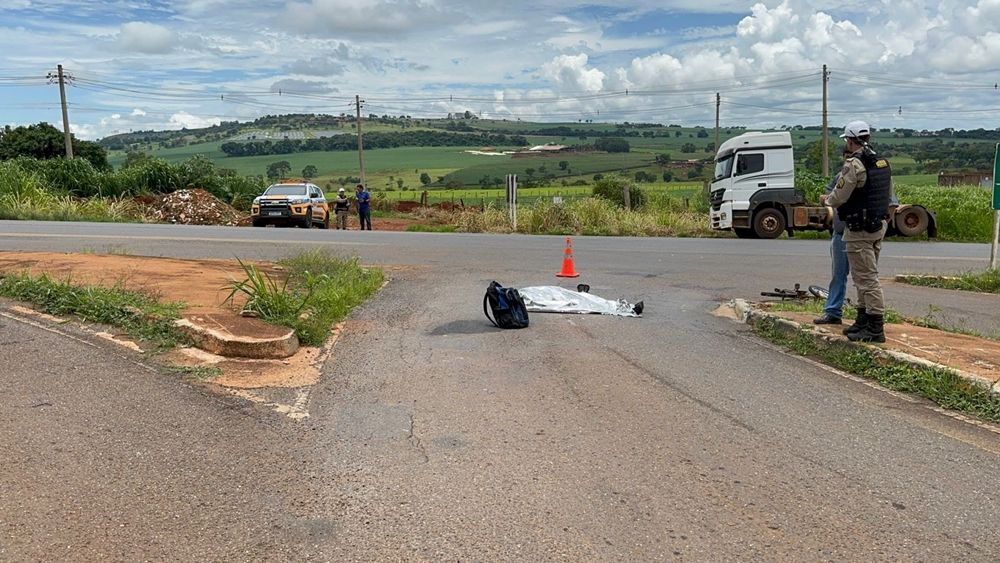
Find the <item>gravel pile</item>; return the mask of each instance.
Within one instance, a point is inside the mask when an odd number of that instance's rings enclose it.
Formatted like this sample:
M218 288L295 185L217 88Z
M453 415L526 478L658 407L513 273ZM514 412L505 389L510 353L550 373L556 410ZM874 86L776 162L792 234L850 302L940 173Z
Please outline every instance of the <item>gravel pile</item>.
M231 206L221 201L203 189L183 189L165 195L150 204L147 209L147 217L153 221L165 223L201 225L219 225L234 226L239 224L245 218L241 213Z

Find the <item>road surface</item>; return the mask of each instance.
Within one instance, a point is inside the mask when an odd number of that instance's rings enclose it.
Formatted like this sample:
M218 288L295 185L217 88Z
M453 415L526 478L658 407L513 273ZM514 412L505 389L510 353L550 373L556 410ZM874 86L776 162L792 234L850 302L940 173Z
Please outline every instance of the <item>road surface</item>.
M2 222L0 242L5 250L114 251L164 256L269 259L320 246L358 255L367 263L407 266L391 270L391 284L356 312L308 403L310 417L299 423L142 367L141 360L92 342L69 326L38 326L0 316L0 345L5 393L0 396L0 453L6 461L0 477L0 559L297 559L342 560L432 559L575 560L996 560L1000 554L996 485L1000 480L1000 434L942 415L923 402L897 396L767 346L738 324L709 314L721 300L797 283L825 283L829 264L824 241L574 238L578 269L597 295L646 301L643 319L534 315L529 330L500 332L487 325L480 309L483 290L491 279L515 286L555 283L562 256L562 237L544 237ZM976 328L998 326L999 298L889 285L887 301L908 314L925 314L932 303L944 307L954 323ZM979 245L888 243L882 272L950 272L985 266L989 248Z

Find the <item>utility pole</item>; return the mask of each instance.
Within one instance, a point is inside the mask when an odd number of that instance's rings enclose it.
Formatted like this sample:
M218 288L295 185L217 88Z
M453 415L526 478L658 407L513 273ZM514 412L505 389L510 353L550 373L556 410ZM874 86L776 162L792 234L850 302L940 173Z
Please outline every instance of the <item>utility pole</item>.
M716 92L716 111L715 134L715 150L717 153L719 149L720 137L720 110L721 100L720 93Z
M357 118L356 123L357 128L358 150L360 174L360 183L367 188L365 170L363 151L362 123L361 112L361 106L362 102L359 95L356 95L356 114Z
M824 178L830 176L829 163L829 144L828 121L828 84L829 74L827 70L827 65L824 64L822 75L823 82L822 95L822 174Z
M65 81L63 67L60 63L57 67L58 77L58 81L61 99L62 118L64 131L65 151L67 159L73 159L73 152L72 143L65 90Z

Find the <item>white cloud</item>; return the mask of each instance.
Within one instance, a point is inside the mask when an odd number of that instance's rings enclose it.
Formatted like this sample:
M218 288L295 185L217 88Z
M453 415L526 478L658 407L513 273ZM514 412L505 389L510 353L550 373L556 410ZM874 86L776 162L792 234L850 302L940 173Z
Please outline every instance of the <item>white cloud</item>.
M135 117L139 117L147 115L147 113L141 109L137 108L134 108L130 115Z
M291 2L287 8L287 16L290 24L297 29L353 33L380 32L402 32L409 31L422 25L440 22L444 18L454 18L455 14L447 14L439 10L434 2L426 0L311 0L307 2Z
M273 83L270 87L270 92L287 92L301 94L323 94L336 92L337 90L324 82L290 79L283 79Z
M600 91L603 87L605 75L601 70L587 67L588 56L582 53L574 56L568 55L561 55L556 57L551 61L542 66L542 71L557 84L569 90L577 91L594 92Z
M161 25L147 22L129 22L122 25L118 38L120 46L127 51L149 54L160 54L169 52L174 48L175 40L174 33L169 29Z
M200 117L189 113L185 111L181 111L172 115L169 120L170 129L186 128L191 129L208 127L214 125L219 125L220 119L212 117Z

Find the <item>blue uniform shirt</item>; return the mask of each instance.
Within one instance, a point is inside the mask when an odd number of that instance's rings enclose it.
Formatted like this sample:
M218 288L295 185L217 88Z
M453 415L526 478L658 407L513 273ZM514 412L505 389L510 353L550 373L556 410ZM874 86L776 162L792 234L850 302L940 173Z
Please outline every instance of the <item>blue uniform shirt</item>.
M358 207L359 211L368 211L370 208L370 201L371 197L369 192L367 190L363 190L363 191L357 194Z

